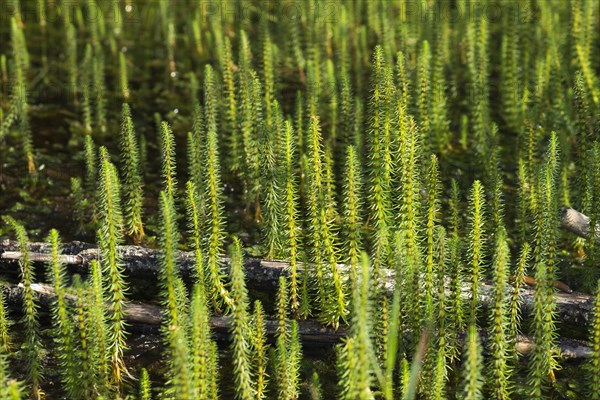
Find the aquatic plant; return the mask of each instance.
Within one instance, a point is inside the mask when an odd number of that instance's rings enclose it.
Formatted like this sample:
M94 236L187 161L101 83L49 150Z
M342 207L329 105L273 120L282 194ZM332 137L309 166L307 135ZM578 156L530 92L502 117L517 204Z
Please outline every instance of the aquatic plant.
M73 323L69 314L65 297L66 293L66 273L65 268L60 261L59 257L62 252L59 234L57 230L51 230L47 240L51 246L51 252L52 262L50 263L48 273L50 280L53 284L56 297L56 301L53 307L53 318L56 331L56 343L61 355L60 363L62 372L61 376L61 380L66 392L70 396L74 396L78 393L77 364L74 357L75 353L74 345L71 331L73 330Z
M152 397L151 392L151 385L147 369L143 368L141 374L139 386L139 396L140 400L151 400Z
M190 369L192 376L192 384L193 396L197 398L209 398L211 394L211 382L213 375L217 374L217 369L211 354L214 344L211 338L211 334L209 326L209 310L204 287L200 284L195 284L193 291L190 309L189 328L188 327L190 340L189 347L191 351L190 360Z
M490 318L491 334L490 348L491 350L491 371L492 393L494 398L499 399L506 399L510 398L511 389L509 361L510 349L506 343L510 343L507 331L509 327L508 323L507 302L505 293L508 280L509 250L508 245L506 242L505 233L502 228L497 234L495 254L493 264L493 276L494 292L493 307Z
M135 243L139 243L144 238L144 232L142 219L143 207L143 181L141 175L139 160L139 149L130 109L129 105L125 103L122 110L121 135L120 140L123 183L123 191L125 195L124 204L124 211L125 223L128 235L132 237Z
M162 164L162 175L164 189L169 197L175 200L177 199L177 177L176 164L175 141L173 133L170 126L165 120L160 123L161 154Z
M483 399L483 392L484 380L482 372L483 365L482 360L482 349L480 339L475 325L471 323L468 328L467 343L465 347L465 361L463 369L463 388L462 390L463 398L467 400L479 400Z
M556 277L556 218L553 210L556 210L555 181L558 162L558 152L556 136L553 132L548 146L546 163L540 168L537 191L540 203L537 210L534 256L536 285L533 324L533 332L537 344L533 352L529 372L531 387L531 397L536 398L542 398L544 389L555 380L554 372L558 367L556 356L556 349L555 301L553 296Z
M266 332L264 311L261 302L257 300L254 304L254 312L252 325L254 331L252 347L253 347L253 359L256 370L256 399L263 399L267 397L268 376L266 371L268 359L267 355L268 347L266 339Z
M471 271L471 288L470 292L471 298L469 310L470 310L469 318L470 324L477 324L477 312L479 308L479 288L483 273L482 268L485 241L484 236L485 214L485 199L482 185L480 181L474 181L469 198L469 231L468 240L469 246L468 250L467 263Z
M235 238L233 244L230 250L231 260L231 292L232 300L231 311L233 319L232 338L233 338L232 347L234 364L233 368L234 374L236 394L236 398L243 399L252 399L256 394L256 384L253 379L255 375L251 367L251 341L249 337L249 333L248 298L247 290L244 282L244 278L241 247L239 239Z
M209 123L208 109L211 107L205 107L206 113L207 138L206 151L206 167L205 180L202 185L205 190L203 195L206 202L206 212L208 223L208 236L206 245L207 263L209 282L210 297L214 308L218 310L224 303L228 308L233 304L231 296L224 283L224 278L221 272L218 259L222 250L222 244L224 236L223 227L224 226L222 197L223 191L221 183L217 132L215 122ZM211 77L210 69L207 69L207 80Z
M16 398L41 385L50 397L89 398L215 398L235 395L239 398L510 398L598 397L596 323L589 314L590 360L580 375L559 351L558 333L569 337L572 318L555 299L556 278L585 294L595 293L600 259L596 225L600 218L600 145L597 139L600 89L596 67L598 1L535 2L528 14L502 3L502 15L491 18L492 8L465 2L419 2L420 14L403 2L356 1L265 4L248 0L226 3L119 1L112 5L96 0L67 3L36 0L34 10L21 1L10 1L5 24L0 24L0 75L0 207L29 228L15 236L47 241L18 253L23 243L1 241L0 348L0 397ZM151 365L145 356L128 358L127 345L140 343L139 330L124 319L136 320L137 299L154 303L157 292L163 318L161 357ZM301 355L320 323L320 334L345 337L326 364ZM575 239L558 231L560 206L572 206L590 218L589 235ZM125 271L140 272L138 262L125 265L122 258L139 249L157 269L157 280L128 281ZM229 322L233 348L223 356L212 334ZM47 275L33 277L33 263L45 263ZM74 243L62 247L54 224ZM256 287L257 273L278 271ZM15 224L7 221L0 233L11 235ZM42 371L60 384L46 386ZM90 245L77 241L96 241L99 258ZM129 241L149 248L121 247ZM225 256L234 236L231 260ZM13 268L19 256L23 274Z
M10 330L11 322L8 317L7 313L5 297L3 291L0 295L0 354L7 354L11 347Z
M124 227L121 206L121 193L120 184L116 168L110 160L108 150L104 147L100 147L100 169L99 173L100 183L98 190L99 208L99 219L98 240L101 253L101 262L103 271L106 299L110 303L108 317L111 322L108 335L111 366L111 379L114 384L121 385L123 378L123 374L127 371L123 358L124 352L127 348L126 343L127 334L125 329L126 325L123 307L126 301L127 286L123 276L124 270L117 248L123 241L123 231Z
M21 255L19 262L21 279L24 287L23 302L24 314L23 319L25 340L22 346L27 380L30 388L29 392L35 398L39 399L43 397L43 392L40 386L43 376L43 366L42 362L43 352L43 348L40 335L40 326L38 312L39 305L38 304L37 294L33 291L32 286L35 282L35 272L32 261L29 256L29 241L25 227L10 216L5 216L4 220L16 234L18 239Z

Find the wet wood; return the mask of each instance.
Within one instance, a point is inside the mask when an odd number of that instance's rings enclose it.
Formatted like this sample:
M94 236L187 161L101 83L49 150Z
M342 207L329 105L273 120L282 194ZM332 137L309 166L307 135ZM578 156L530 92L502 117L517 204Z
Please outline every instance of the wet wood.
M564 283L560 281L555 281L554 283L554 287L559 290L563 292L568 294L573 293L573 291L569 286ZM535 278L529 276L525 276L524 279L524 283L530 286L536 286L536 282ZM512 275L511 278L513 278Z
M298 320L298 331L304 346L330 346L340 342L348 333L348 327L343 325L336 330L332 328L321 325L317 320ZM161 307L157 305L134 302L128 302L124 308L125 319L131 325L141 325L157 327L163 323L163 316ZM562 359L585 359L591 356L592 350L587 342L566 339L561 339L557 342ZM228 316L212 316L209 321L212 332L220 336L228 336L232 329L232 319ZM38 294L41 305L49 308L55 299L55 291L51 286L43 284L32 284L31 289ZM10 305L20 306L24 285L4 285L2 289ZM516 344L516 350L522 354L529 354L536 345L530 337L520 335ZM278 321L274 319L265 319L266 332L269 337L275 337L278 329ZM66 294L66 301L75 302L76 296L72 294ZM481 332L484 344L488 341L485 332Z
M557 308L557 317L563 325L571 325L577 327L590 326L593 316L593 297L586 294L575 292L570 293L556 292L555 297ZM247 285L254 289L263 290L275 293L280 275L287 276L289 272L289 263L282 261L269 261L245 256L244 263ZM137 278L158 278L158 250L139 246L120 246L119 251L127 276ZM77 272L86 273L88 264L94 259L98 259L98 251L97 246L80 242L73 242L64 245L61 261L73 267ZM19 271L18 261L21 255L17 242L7 239L0 241L0 270L8 270L15 274ZM30 259L37 263L48 263L49 245L45 243L31 243L29 247ZM194 263L194 252L178 252L178 265L184 279L189 279ZM533 310L535 288L526 286L521 289L522 310L527 314ZM485 306L491 304L493 289L490 283L483 283L480 292L480 301ZM394 270L384 270L385 282L385 289L391 293L394 287ZM222 257L221 262L223 272L228 273L230 260ZM469 287L466 283L462 290L463 298L469 298L470 294ZM346 265L339 265L343 275L347 269ZM298 269L302 271L303 265L299 264Z
M321 325L318 321L312 320L299 321L299 333L303 342L313 345L331 345L337 343L346 336L347 330L344 326L337 330ZM141 325L157 327L163 323L163 315L161 307L157 305L137 302L127 302L123 309L126 321L131 325ZM23 284L5 284L0 286L3 291L8 304L18 308L22 305ZM40 305L47 308L51 306L56 297L53 286L44 284L32 284L31 288L38 296ZM214 333L218 335L228 335L232 327L232 319L228 316L211 316L210 325ZM266 319L265 323L268 336L275 336L278 328L278 321L274 319ZM73 293L65 295L66 302L75 303L76 297Z
M563 207L561 214L561 227L583 238L588 239L590 235L590 218L582 213L570 207ZM596 223L595 236L596 239L600 239L600 225Z

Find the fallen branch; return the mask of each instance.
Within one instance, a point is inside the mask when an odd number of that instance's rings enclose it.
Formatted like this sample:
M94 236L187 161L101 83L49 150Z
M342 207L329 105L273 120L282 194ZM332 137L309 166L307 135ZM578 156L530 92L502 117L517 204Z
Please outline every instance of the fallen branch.
M322 345L334 345L347 336L347 326L342 326L336 330L322 325L316 320L299 320L298 325L300 337L304 344L309 346ZM125 320L130 324L160 326L163 321L163 315L160 307L156 305L134 302L128 302L124 308ZM591 347L584 342L562 338L558 343L562 359L582 359L589 358L592 353ZM232 319L227 316L212 316L209 322L213 333L220 335L229 335L232 328ZM43 284L32 284L31 289L38 294L42 304L49 307L55 298L55 291L51 286ZM22 284L17 285L5 285L3 289L10 304L20 303L22 294L24 289ZM535 345L531 339L525 336L519 336L516 345L517 351L522 354L529 354L533 349ZM278 319L265 319L266 332L269 337L275 337L278 331ZM66 301L75 302L76 296L72 294L65 295ZM482 332L481 335L486 343L486 335Z
M341 327L337 330L321 325L318 321L312 320L299 321L299 333L303 341L312 345L331 345L339 342L346 334L346 327ZM131 325L160 326L163 321L163 314L160 306L156 305L130 301L126 303L123 309L126 321ZM0 286L9 304L17 307L21 306L24 288L22 284L6 284ZM41 305L50 307L56 296L52 286L44 284L32 284L31 289L38 294ZM226 316L211 316L210 325L214 333L221 335L228 335L232 327L231 317ZM275 336L278 330L278 321L274 319L266 319L265 323L268 336ZM65 297L67 301L74 303L77 297L73 294L67 294Z
M590 218L582 213L570 207L563 207L561 214L561 227L583 238L588 239L590 235ZM596 224L595 235L596 239L600 239L600 225Z
M593 296L576 292L570 293L559 292L555 294L558 317L561 323L578 327L590 325L593 317ZM287 276L289 272L289 263L282 261L270 261L253 258L244 258L244 266L248 286L260 290L276 290L280 276ZM139 246L119 246L119 252L128 276L137 278L158 277L158 250ZM61 261L80 269L81 273L86 273L88 264L94 259L98 259L98 250L96 246L79 242L72 242L64 246ZM0 267L4 265L16 272L18 268L18 261L21 256L18 243L10 240L2 240L0 244ZM31 261L44 263L49 261L49 245L45 243L31 243L29 248ZM189 277L194 263L194 252L178 252L178 265L183 275ZM526 312L532 311L534 306L534 288L524 286L521 290L522 309ZM480 289L480 302L485 306L491 304L493 286L485 282ZM383 271L386 278L385 285L387 290L392 292L395 284L394 271L388 269ZM228 272L230 259L222 257L221 262L224 271ZM470 295L469 286L464 285L463 290L463 296L468 299ZM302 270L304 265L300 264L297 269ZM341 265L342 271L348 267Z

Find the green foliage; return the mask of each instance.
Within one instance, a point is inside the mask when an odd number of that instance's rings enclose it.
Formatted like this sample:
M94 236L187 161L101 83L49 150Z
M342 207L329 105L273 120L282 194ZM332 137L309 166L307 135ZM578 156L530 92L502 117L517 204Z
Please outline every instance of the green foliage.
M379 279L379 270L386 259L389 249L391 202L391 158L390 149L392 117L392 110L391 103L393 95L393 84L391 80L391 69L385 66L385 61L381 47L376 47L373 57L372 66L372 90L370 104L371 119L370 124L370 156L369 160L370 182L371 183L368 198L370 206L370 212L375 230L373 238L375 279Z
M141 374L139 386L139 399L142 400L152 400L151 383L149 377L148 371L144 368L143 367Z
M124 226L120 202L120 185L116 168L110 161L108 152L105 147L100 147L100 171L99 175L100 181L98 197L99 201L99 221L98 240L101 253L101 262L103 271L106 299L110 303L108 317L111 322L108 335L112 382L117 385L121 384L126 369L123 358L124 352L127 348L126 341L126 325L124 311L124 306L126 301L127 285L123 275L124 267L120 261L121 257L118 251L118 246L122 244Z
M124 204L124 211L125 223L128 235L132 237L135 243L139 243L144 238L144 232L142 219L143 207L143 184L139 160L139 149L130 109L129 104L123 104L122 115L120 143L121 147L121 158L123 182L123 190L125 195Z
M298 194L295 159L296 153L296 138L291 121L287 120L285 123L285 139L284 143L285 165L285 213L286 219L285 224L287 236L283 246L284 255L289 259L290 267L290 308L292 313L296 315L300 308L299 297L297 267L299 254L300 236L300 231L298 209Z
M110 368L108 355L108 324L106 318L105 303L105 294L103 288L103 283L102 266L98 261L93 260L90 265L91 275L88 280L90 288L89 300L90 306L90 315L89 322L91 326L91 334L95 339L95 350L93 362L97 372L97 387L105 389L111 386L109 380Z
M10 333L9 329L11 325L11 322L8 317L7 312L4 291L0 295L0 355L7 354L11 348L11 344Z
M425 279L425 298L424 300L425 320L431 320L434 312L435 290L435 264L434 260L435 246L436 239L434 234L439 210L439 174L437 157L432 154L429 168L427 182L428 204L426 232L427 248Z
M514 273L514 282L510 300L508 314L509 318L508 333L511 346L510 352L517 362L517 356L516 345L517 337L520 332L520 325L522 317L520 314L521 299L520 298L520 289L523 287L530 256L530 246L528 243L524 243Z
M556 136L553 132L548 148L546 163L540 168L537 191L540 202L536 217L536 232L534 253L536 288L534 299L533 334L536 342L529 367L530 386L532 398L542 398L546 387L555 381L554 371L558 368L556 349L556 337L554 288L556 261L556 242L557 238L556 225L556 190L555 181L558 162L558 153Z
M129 82L128 73L127 60L124 53L120 51L119 56L119 81L121 92L122 97L126 100L128 100L130 96Z
M256 399L263 399L267 397L268 376L266 371L268 358L267 356L268 346L266 342L266 331L264 311L261 303L257 300L254 304L254 313L252 326L254 333L252 336L253 342L253 363L256 369Z
M483 276L484 249L485 243L485 233L484 229L485 221L485 199L483 190L483 186L480 181L474 181L469 198L469 223L467 264L470 270L471 276L471 295L469 320L471 324L477 324L477 312L479 308L479 292L480 282Z
M9 367L7 359L5 355L0 355L0 397L4 399L11 400L20 400L24 395L22 389L23 384L20 382L10 377L8 373L8 369Z
M69 91L75 102L75 104L78 104L78 97L79 89L78 85L77 46L76 28L74 27L72 23L68 23L66 29L66 35L65 37L67 50L66 50L68 70Z
M160 125L161 152L162 170L163 187L169 197L173 199L177 199L177 179L176 164L175 139L170 126L167 121L162 121Z
M345 244L344 252L347 256L347 263L351 266L352 278L353 282L356 281L356 269L359 263L360 254L363 244L363 237L362 230L363 220L362 179L359 161L354 146L349 146L347 152L344 187L343 220Z
M65 297L67 292L65 287L66 283L66 273L64 265L60 262L60 256L62 252L59 234L55 229L51 231L46 241L50 243L51 249L51 256L52 260L49 266L48 275L49 279L53 284L56 297L56 301L53 307L53 321L55 329L56 344L61 356L60 362L61 368L61 380L66 392L68 396L75 397L78 392L79 384L77 377L77 362L74 357L75 353L75 346L73 342L72 331L74 327L69 314Z
M340 318L343 318L346 314L345 294L338 267L336 263L337 252L332 222L328 212L328 200L326 190L326 170L324 160L325 156L322 147L319 120L318 116L312 116L310 127L309 152L310 163L309 180L307 200L309 231L309 244L312 248L312 258L316 274L319 305L321 321L337 326ZM324 268L324 263L328 263L331 269L331 279Z
M25 228L13 218L5 215L4 220L16 234L19 244L21 255L19 262L21 270L21 280L24 288L23 301L24 315L22 320L24 327L24 341L22 346L26 371L26 375L30 390L30 394L35 398L40 399L43 395L40 385L43 376L42 373L43 349L40 334L40 326L38 312L39 305L37 295L31 287L35 282L35 273L32 262L29 255L29 240Z
M23 27L18 24L17 20L13 17L10 22L13 57L12 67L13 67L11 99L12 108L9 110L9 114L2 123L2 127L0 130L0 138L4 136L4 133L14 121L18 121L18 127L24 156L27 161L28 171L32 175L36 170L33 154L33 142L30 123L28 96L29 88L27 75L30 65L29 55L27 49Z
M160 213L161 217L160 250L159 264L160 268L160 280L163 291L163 304L167 311L165 317L165 322L168 329L178 329L182 327L182 322L183 316L181 315L180 304L177 297L177 281L179 278L179 272L177 268L178 259L177 252L177 247L179 240L179 235L177 225L177 215L175 209L173 198L168 195L167 191L161 191L160 196Z
M189 328L189 334L190 340L189 349L191 350L190 359L190 369L192 376L192 389L194 398L208 398L217 394L210 392L214 390L211 386L211 381L217 373L217 368L211 355L214 344L211 338L211 333L209 327L209 310L204 288L201 284L196 284L193 291L193 296L190 309Z
M106 100L106 95L107 91L105 83L105 64L103 47L98 45L93 47L93 57L89 67L91 71L95 93L95 108L96 125L103 134L106 130L106 107L107 109Z
M285 184L283 179L287 176L284 154L285 149L279 142L283 142L279 137L285 137L286 134L282 126L281 116L278 103L274 101L273 111L276 115L273 117L275 120L270 127L267 126L263 129L267 130L264 147L263 175L265 192L262 198L262 211L264 219L263 228L265 232L265 244L267 248L266 259L272 259L280 257L284 249L285 237L284 222L282 217L286 214L286 202L282 189Z
M192 181L188 181L186 185L186 211L188 231L191 239L191 246L194 251L195 259L194 272L199 289L206 295L206 281L207 283L205 268L203 251L202 250L202 237L201 232L202 226L202 222L200 214L200 202L198 198L198 192L195 185Z
M78 222L79 226L79 231L82 231L85 222L84 217L86 205L87 205L85 200L81 183L81 179L72 177L70 181L71 183L71 196L73 200L74 206L74 219Z
M463 381L462 398L466 400L479 400L483 399L483 390L484 380L482 370L483 366L482 357L482 348L478 332L475 324L471 323L468 329L467 339L465 347L464 363L462 375L463 375Z
M598 29L599 2L592 0L526 2L528 12L503 1L498 9L464 0L415 2L419 12L404 1L303 2L298 9L286 1L266 6L254 0L238 0L233 6L189 1L175 7L166 0L150 3L122 0L114 8L96 0L73 3L36 0L33 14L23 1L11 0L6 22L0 28L0 121L0 204L5 214L24 220L37 241L50 230L44 258L55 297L47 303L50 318L37 319L37 297L30 252L21 252L23 310L16 310L10 286L0 300L1 398L18 397L41 382L41 369L61 383L45 387L49 397L84 398L214 398L232 396L234 384L239 398L496 398L598 397L596 327L591 327L592 357L582 375L559 355L555 279L563 279L579 292L595 292L600 247L595 236L600 215ZM122 259L124 239L158 249L160 298L162 302L165 377L151 394L146 373L140 386L126 380L127 300L153 294L152 281L129 294ZM337 351L339 393L332 393L330 362L302 359L296 319L312 316L333 330L341 326L348 335ZM287 262L277 301L265 302L269 294L246 291L243 264L255 267L256 259L242 261L237 240L230 283L223 251L231 241L227 232L240 236L250 255ZM58 233L49 229L56 222L70 239L90 241L89 232L97 232L99 259L89 263L84 281L65 268ZM559 232L558 209L569 204L590 217L591 238L570 240L570 232ZM233 321L233 378L218 364L219 351L209 326L222 320ZM522 334L530 334L531 353L523 358L516 351ZM9 326L6 306L15 315L24 315L23 323ZM251 317L247 304L259 297L273 321L258 304ZM278 326L269 357L265 333ZM536 289L523 290L527 273L536 277ZM147 367L154 378L158 374L138 356L132 370ZM107 151L119 151L118 173ZM509 249L521 252L511 269ZM486 341L484 358L476 329ZM136 111L135 132L128 104ZM315 368L324 382L310 379ZM186 134L187 161L181 152ZM143 14L145 24L130 24ZM532 305L531 313L521 312L524 304ZM458 189L473 187L463 198ZM560 362L568 368L555 376ZM0 227L4 235L15 223ZM560 335L572 333L566 323Z
M76 365L70 378L74 380L69 385L73 390L73 394L75 398L93 398L98 396L103 388L99 385L96 353L97 349L96 337L92 334L93 324L91 324L91 309L88 300L89 287L81 281L79 276L75 276L74 283L75 303L73 307L73 317L74 321L73 325L75 349L73 355L76 361Z
M230 250L231 262L231 292L232 300L231 311L233 323L232 330L232 348L234 364L233 367L235 386L236 398L243 399L251 399L255 398L257 391L256 384L253 379L255 375L252 370L251 353L252 342L249 336L250 324L250 320L248 314L248 295L244 280L243 266L241 245L238 238L234 238L233 244Z
M490 317L491 337L490 343L491 357L491 371L490 371L492 386L491 390L492 394L495 399L506 399L510 398L511 387L510 378L511 372L508 363L510 353L508 331L509 327L508 323L506 291L507 281L508 283L509 249L506 240L504 230L499 230L497 237L495 254L493 264L493 306Z
M371 312L371 278L369 270L369 263L366 255L364 252L361 257L361 268L358 282L353 292L353 299L352 326L351 336L354 340L356 345L354 354L348 357L355 357L356 363L354 366L355 370L349 373L356 379L355 384L355 392L351 396L363 399L375 398L371 386L373 382L373 375L375 366L373 362L373 345L370 337L373 327L369 317Z
M593 347L592 357L589 362L589 398L592 400L600 399L600 282L599 284L599 289L597 292L594 304L594 319L591 331L591 339Z
M84 58L83 58L79 81L82 88L82 100L81 109L84 129L87 134L91 134L93 125L91 104L92 106L92 100L90 91L93 86L92 78L93 72L93 66L92 62L93 54L92 46L88 43L85 48Z
M208 129L207 133L206 156L206 169L205 182L202 183L205 190L203 195L206 202L206 208L208 236L206 245L207 263L207 268L209 272L209 282L210 297L214 308L218 310L224 304L229 307L232 305L232 299L229 292L225 286L223 281L224 279L221 272L219 258L223 249L224 230L223 201L223 190L221 182L220 166L217 135L215 122L208 122L214 117L210 117L209 107L205 107L206 113L206 122ZM207 80L210 75L207 70Z

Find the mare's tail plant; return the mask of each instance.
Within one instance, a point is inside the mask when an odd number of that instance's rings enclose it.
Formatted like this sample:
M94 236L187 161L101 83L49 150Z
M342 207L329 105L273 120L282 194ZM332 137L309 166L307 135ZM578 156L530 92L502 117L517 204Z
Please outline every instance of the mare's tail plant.
M8 216L3 219L15 231L19 244L21 255L19 262L21 270L21 278L24 288L23 300L24 314L23 320L24 328L24 337L23 350L27 381L30 386L30 393L35 399L40 399L44 396L40 386L42 378L43 347L41 342L38 309L39 308L37 295L32 288L32 284L35 283L35 272L33 267L33 263L29 255L29 240L25 228L12 217Z
M284 147L285 163L285 211L286 219L285 223L287 234L286 242L283 249L288 249L286 256L288 257L290 265L290 307L292 314L297 315L300 307L299 298L297 267L299 255L300 233L300 228L298 218L298 192L294 160L296 155L296 139L291 121L287 120L285 123L285 143Z
M588 376L589 382L588 387L590 400L596 400L600 399L600 281L599 279L594 305L594 317L591 331L592 355L588 365Z
M494 289L493 300L493 306L490 318L491 336L490 345L491 361L490 370L492 386L491 391L494 398L498 400L510 398L511 388L510 377L511 373L509 363L508 364L511 350L507 344L511 343L508 330L509 329L507 308L506 289L508 278L509 250L504 229L501 228L497 235L497 239L496 248L493 265L493 285Z
M124 278L124 267L117 247L123 242L123 234L124 226L120 201L120 184L116 168L110 160L106 147L100 147L100 165L99 212L100 216L99 221L98 238L101 255L101 261L105 283L106 299L109 303L108 320L112 322L109 326L109 349L111 364L111 374L113 383L120 387L123 380L123 374L127 372L123 357L127 347L126 342L127 337L124 307L126 301L127 285Z
M140 243L144 236L144 232L142 219L143 207L143 184L139 160L139 149L130 109L129 104L123 104L122 113L120 145L121 145L121 158L123 179L125 224L127 230L127 234L133 238L134 243Z
M473 184L469 199L469 231L468 235L469 241L469 245L467 257L467 263L471 272L471 298L469 312L469 320L471 324L477 324L477 314L479 307L479 298L480 282L483 276L483 272L485 237L484 227L485 225L485 197L483 187L480 181L476 180Z
M177 179L176 164L175 141L174 135L168 122L162 121L160 125L161 154L162 160L162 170L163 188L166 192L167 195L175 200L177 199Z
M539 172L537 192L540 202L536 215L536 230L534 254L536 271L535 275L536 283L536 289L534 297L533 335L536 342L529 365L530 393L533 399L542 399L544 393L549 384L555 381L554 371L558 369L558 364L556 350L556 338L554 284L556 278L557 250L556 245L557 237L556 226L558 225L556 213L557 208L556 199L556 176L558 164L558 151L556 134L552 133L546 156L547 160Z
M192 381L189 367L187 338L182 310L181 296L178 292L179 282L179 276L177 268L177 247L179 240L179 235L177 225L177 216L174 204L174 198L165 190L160 193L161 232L160 233L160 256L159 260L160 270L160 278L163 295L163 304L165 308L164 334L168 345L171 369L168 393L175 398L192 398Z
M11 378L8 372L9 368L9 364L5 355L1 354L0 357L0 398L8 400L21 400L24 395L22 388L24 386L22 382L18 381L15 379Z
M206 167L205 182L202 184L205 190L204 197L206 204L208 236L206 246L206 251L210 298L215 309L219 310L224 303L229 308L232 304L232 299L230 294L224 283L224 278L221 272L219 258L223 250L224 228L223 205L223 188L221 182L221 171L218 144L218 138L216 128L216 122L210 122L210 120L217 117L210 117L208 107L206 107L207 140L206 149ZM207 79L211 75L207 74Z
M195 257L194 268L196 283L204 294L206 297L206 285L207 283L202 245L202 237L201 232L202 226L202 222L200 214L200 202L197 189L194 183L191 180L186 183L186 211L188 227L188 231L190 235L191 246L194 252Z
M425 263L426 267L425 274L424 300L425 320L430 320L433 316L435 305L436 290L435 281L436 270L435 265L436 239L435 235L436 225L438 221L439 203L439 193L440 189L438 160L436 156L432 155L430 159L430 164L428 173L427 186L428 203L426 229L427 250Z
M266 340L266 328L265 323L264 310L260 301L256 300L254 304L254 314L251 326L253 327L254 334L252 335L253 341L252 341L254 365L256 366L256 376L255 380L256 384L256 399L261 400L267 398L267 393L268 377L267 373L268 353L267 355L268 347Z
M522 247L521 252L514 273L514 281L509 306L508 314L509 318L508 333L508 338L510 341L510 352L514 362L513 364L518 361L518 355L516 347L517 337L520 332L521 317L520 312L521 301L520 297L521 295L520 290L525 283L526 273L530 255L530 247L529 243L525 242Z
M244 276L241 243L236 237L230 250L231 262L231 294L232 302L231 306L232 320L232 347L234 364L233 368L236 398L244 400L254 399L256 395L256 386L254 380L254 374L252 370L251 356L250 321L248 314L248 295L244 280Z
M484 377L482 372L483 366L482 346L475 323L471 323L469 326L466 340L463 369L462 373L463 377L462 392L462 398L466 400L483 400L483 395Z
M357 269L360 261L360 254L363 245L362 236L363 212L362 208L363 204L362 197L362 178L359 161L354 146L349 146L347 150L347 155L344 188L344 203L343 221L345 244L344 252L347 257L347 261L351 268L351 278L354 284L356 280Z
M105 299L106 295L103 289L103 282L102 265L96 260L92 260L90 267L91 273L88 279L88 283L90 287L90 317L91 333L94 337L96 350L94 357L93 363L96 367L97 375L96 381L99 388L110 388L110 371L108 347L109 344L107 335L109 329L106 314L106 304Z
M211 398L217 394L212 392L211 381L215 377L211 376L218 373L218 368L211 356L211 352L215 344L211 338L209 322L210 315L204 287L201 283L194 286L192 300L190 308L189 328L190 348L190 371L192 379L192 389L194 398L199 398L206 399Z
M391 140L393 83L391 77L391 69L385 65L384 55L381 47L376 47L373 57L372 66L372 84L370 106L371 115L370 128L370 141L369 161L370 183L369 201L371 205L370 213L375 229L373 237L373 244L375 277L377 281L381 266L386 260L389 250L391 202L391 163L390 144Z
M13 51L13 81L11 99L12 107L9 113L1 123L0 132L0 139L14 121L18 121L20 134L24 156L27 160L28 170L32 175L36 170L33 154L33 147L29 115L29 105L27 96L28 90L28 84L27 73L30 62L25 40L24 31L18 24L16 18L11 18L11 35Z
M142 368L141 376L139 380L139 400L152 400L152 395L151 384L148 372L146 368Z
M2 290L0 293L0 355L7 354L11 347L11 339L10 330L11 322L8 317L6 305L4 292Z
M66 270L60 259L62 251L62 247L58 231L51 230L47 240L50 244L51 248L51 262L49 266L48 277L53 286L55 292L56 298L52 308L52 314L55 331L55 339L59 355L59 364L61 367L61 380L66 393L70 397L76 397L79 387L79 382L77 378L78 362L75 358L75 347L72 334L74 328L68 308L66 300Z

